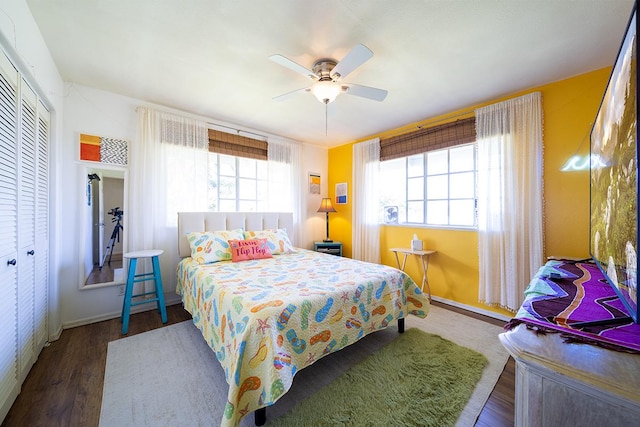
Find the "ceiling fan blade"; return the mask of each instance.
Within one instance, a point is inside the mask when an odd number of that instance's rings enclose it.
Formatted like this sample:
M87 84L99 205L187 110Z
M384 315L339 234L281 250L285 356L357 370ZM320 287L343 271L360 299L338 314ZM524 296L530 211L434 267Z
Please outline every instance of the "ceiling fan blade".
M331 73L331 78L335 81L346 76L358 67L373 57L373 52L368 48L362 44L358 44L334 67Z
M305 87L307 88L303 88L292 91L272 98L272 100L278 102L283 101L303 92L310 92L311 88L309 87Z
M361 97L381 102L387 97L388 91L386 90L361 85L351 84L342 84L342 88L347 88L344 93Z
M281 55L277 54L269 57L270 60L274 62L306 77L315 80L320 79L312 71L293 61Z

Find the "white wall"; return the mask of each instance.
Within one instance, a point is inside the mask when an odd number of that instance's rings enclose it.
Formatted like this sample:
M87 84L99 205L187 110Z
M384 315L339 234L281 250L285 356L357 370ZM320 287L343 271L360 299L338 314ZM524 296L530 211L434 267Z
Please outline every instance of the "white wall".
M305 145L305 154L302 167L304 175L302 186L302 190L305 196L302 203L305 213L301 216L306 219L303 224L306 231L304 240L299 245L308 249L313 249L313 241L322 241L325 237L326 224L325 219L325 214L317 212L321 202L322 198L328 196L328 150L323 147L318 147ZM311 172L321 174L321 194L309 194L309 179L308 174Z
M79 134L84 133L127 140L131 144L135 144L136 132L136 107L143 106L166 110L168 108L153 105L139 100L72 83L66 83L65 88L63 133L64 149L62 168L76 178L66 182L62 203L68 207L66 222L73 224L83 220L78 212L84 212L87 168L98 168L95 162L83 162L79 160ZM65 327L69 327L119 316L121 308L122 299L116 286L98 288L80 289L81 274L79 270L83 258L84 244L79 243L82 237L74 234L74 227L65 229L65 250L70 254L75 254L76 266L71 265L61 281L62 320ZM324 217L316 212L320 202L320 196L310 195L308 189L308 171L321 173L323 177L323 194L326 194L326 185L328 152L326 148L303 144L304 197L303 202L303 234L297 243L300 247L313 248L313 241L323 237ZM168 301L173 302L179 301L173 290L165 288ZM257 133L262 133L258 130L243 129ZM213 119L200 118L211 122ZM125 214L127 209L125 195ZM182 112L169 110L178 114ZM234 124L219 123L230 126Z
M49 336L53 339L59 335L61 324L61 314L59 308L59 293L60 273L69 265L69 258L61 250L61 243L59 239L61 226L61 211L63 207L60 203L61 182L63 175L62 169L58 167L58 160L61 156L61 145L63 101L63 81L33 18L25 0L3 0L0 4L0 45L13 63L42 99L51 112L51 121L50 126L51 134L50 157L51 162L50 189L50 214L49 218L50 228L49 301Z

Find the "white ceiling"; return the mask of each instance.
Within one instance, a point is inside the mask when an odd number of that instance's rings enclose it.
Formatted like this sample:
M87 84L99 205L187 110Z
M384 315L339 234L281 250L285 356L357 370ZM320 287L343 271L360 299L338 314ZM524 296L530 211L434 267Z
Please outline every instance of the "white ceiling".
M536 86L612 65L633 6L633 0L370 0L366 1L240 0L26 0L64 80L117 93L261 131L324 146L339 145ZM328 135L325 131L325 107L307 92L282 102L273 102L271 98L309 85L310 80L267 59L270 55L281 54L310 69L317 59L329 57L339 60L358 42L374 51L374 57L349 75L343 81L386 89L389 93L385 101L379 102L345 94L328 106Z

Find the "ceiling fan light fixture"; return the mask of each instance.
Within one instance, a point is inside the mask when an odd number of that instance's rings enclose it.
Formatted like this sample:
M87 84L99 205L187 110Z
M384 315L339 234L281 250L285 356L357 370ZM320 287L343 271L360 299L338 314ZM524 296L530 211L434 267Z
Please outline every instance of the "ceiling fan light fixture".
M333 102L342 90L339 84L330 80L325 81L319 81L313 84L311 91L316 98L322 103L327 104Z

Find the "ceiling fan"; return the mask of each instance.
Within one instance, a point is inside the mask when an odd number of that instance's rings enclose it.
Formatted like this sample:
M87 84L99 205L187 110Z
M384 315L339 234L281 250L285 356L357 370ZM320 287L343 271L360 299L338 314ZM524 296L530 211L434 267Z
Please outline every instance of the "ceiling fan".
M333 59L327 58L320 59L315 62L311 70L279 54L269 56L270 60L304 76L314 81L313 85L272 98L276 101L281 101L303 92L310 92L321 102L326 105L334 101L339 94L344 93L382 102L386 98L388 91L372 87L343 82L342 79L374 56L373 52L363 44L358 44L348 52L346 56L339 62Z

